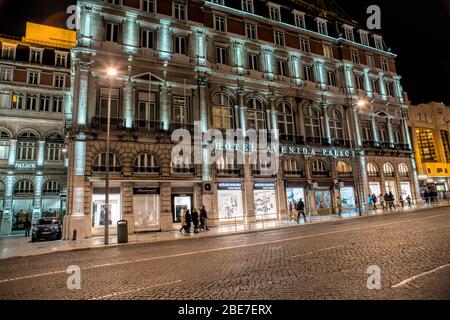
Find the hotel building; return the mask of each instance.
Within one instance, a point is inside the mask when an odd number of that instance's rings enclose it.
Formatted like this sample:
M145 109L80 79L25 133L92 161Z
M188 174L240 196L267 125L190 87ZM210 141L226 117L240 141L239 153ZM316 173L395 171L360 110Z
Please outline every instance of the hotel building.
M108 102L111 106L110 145L110 223L113 229L119 219L127 219L130 233L153 230L170 231L179 220L180 211L205 205L212 225L266 219L287 219L289 212L289 204L303 198L310 214L326 214L365 208L368 194L392 191L396 197L410 195L415 201L419 194L407 120L407 105L395 64L396 55L387 48L381 36L367 31L336 9L321 10L305 1L223 0L208 1L194 0L83 0L78 2L81 17L76 47L72 52L74 77L72 118L69 124L68 214L65 220L65 239L76 229L80 238L103 234L104 224L107 118ZM175 143L170 140L174 129L194 130L194 122L200 122L201 133L210 129L278 129L281 160L280 169L274 174L266 174L264 160L254 164L238 165L234 159L225 158L217 164L183 165L172 161L171 153ZM107 75L108 67L118 69L115 78Z

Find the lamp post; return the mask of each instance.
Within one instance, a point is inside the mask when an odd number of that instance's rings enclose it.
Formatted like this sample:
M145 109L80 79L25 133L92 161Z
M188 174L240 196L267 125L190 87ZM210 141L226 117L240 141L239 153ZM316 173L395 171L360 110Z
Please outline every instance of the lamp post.
M356 101L355 108L353 111L354 113L354 121L356 138L355 141L356 146L358 149L362 147L362 142L361 131L359 130L358 119L358 113L357 111L367 106L367 100L361 98ZM358 213L360 217L362 214L362 201L365 201L366 197L365 193L364 192L364 187L362 184L365 182L363 181L362 180L361 185L362 186L360 192L362 196L358 201ZM361 168L361 170L366 170L366 168Z
M106 149L105 162L106 166L105 179L105 209L104 213L105 227L105 234L104 243L106 246L109 242L109 219L110 215L109 190L109 170L110 162L109 164L110 146L110 121L111 111L112 85L113 77L117 75L117 70L113 68L108 68L107 72L110 82L108 97L107 116L107 132Z

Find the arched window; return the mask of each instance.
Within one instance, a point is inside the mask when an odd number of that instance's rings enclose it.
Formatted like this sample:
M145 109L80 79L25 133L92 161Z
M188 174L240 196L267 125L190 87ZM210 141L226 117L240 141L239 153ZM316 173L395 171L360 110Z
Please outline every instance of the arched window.
M7 129L3 128L0 128L0 139L11 139L12 137L10 133Z
M326 170L326 167L323 161L319 160L315 160L312 164L312 175L318 177L323 177L328 176L329 172L329 171Z
M18 150L17 159L20 160L36 160L37 158L37 142L39 138L38 137L34 132L30 131L26 131L19 135L18 140Z
M284 173L287 175L299 175L302 173L299 166L298 162L294 159L288 159L284 161L283 165Z
M285 102L281 102L277 107L278 121L278 125L280 140L292 140L288 139L295 134L294 115L293 111L290 105Z
M93 172L95 173L99 173L106 172L106 153L101 153L94 159L93 166ZM118 173L122 172L122 165L120 161L117 156L113 153L109 153L109 172Z
M8 130L3 128L0 128L0 160L7 160L9 156L9 142L8 140L12 138L12 136Z
M160 171L160 165L158 159L156 159L153 155L149 154L142 154L137 157L136 158L134 162L133 169L135 173L159 173Z
M46 144L45 160L48 161L62 161L63 159L63 154L62 150L64 149L64 139L62 135L56 132L50 134L45 138Z
M14 188L14 195L18 196L23 195L33 195L34 193L34 186L32 182L28 180L22 180L17 182Z
M217 173L220 174L237 174L240 172L240 168L237 165L234 158L231 156L225 156L217 160L216 164L217 168Z
M264 107L261 101L255 98L251 98L247 103L247 125L248 129L253 129L257 130L262 129L266 129L267 125L266 120L266 116L265 112Z
M275 167L274 162L269 159L258 157L257 162L256 164L252 164L252 171L254 175L275 175L276 173L275 171L274 173Z
M373 163L369 162L367 165L367 170L369 178L370 177L378 177L379 175L379 171L378 166Z
M316 109L311 106L310 106L305 109L304 113L305 119L305 124L306 134L307 138L312 138L314 142L315 141L320 140L320 123L319 114Z
M44 184L43 193L46 194L59 194L61 189L60 190L60 185L58 181L47 181L45 185Z
M338 175L343 176L348 176L352 174L352 167L344 161L340 160L337 164L337 171Z
M173 173L188 173L193 174L194 172L194 168L192 164L191 158L189 156L185 156L179 155L179 156L172 158L171 164L172 172Z
M389 163L385 163L383 166L383 172L386 177L394 177L395 175L394 167Z
M407 164L401 163L399 166L399 173L401 177L409 177L409 170L407 166L405 165Z
M233 103L230 97L223 93L219 93L214 96L213 101L213 127L221 129L232 129L235 127L234 122L234 112Z
M338 110L332 109L330 114L329 117L329 124L331 133L331 137L333 141L339 140L343 140L344 138L344 132L342 116Z

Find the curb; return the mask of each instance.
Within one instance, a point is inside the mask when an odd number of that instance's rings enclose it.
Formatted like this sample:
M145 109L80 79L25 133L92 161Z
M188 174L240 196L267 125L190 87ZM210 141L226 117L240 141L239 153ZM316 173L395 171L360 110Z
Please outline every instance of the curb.
M306 224L298 224L288 225L265 229L246 230L221 234L215 234L209 235L207 234L196 237L190 237L174 239L154 240L144 240L139 242L115 243L107 245L103 245L81 248L76 248L58 251L37 254L35 255L20 255L4 258L0 258L0 261L5 260L29 257L37 257L45 255L49 255L70 252L82 251L121 247L132 245L155 243L160 244L187 241L194 241L204 239L211 239L232 236L236 236L255 233L277 231L292 228L300 228L308 226L323 224L332 224L332 223L349 221L359 219L364 219L405 214L416 213L435 209L450 208L450 204L441 206L429 208L420 208L406 212L389 212L381 214L357 216L334 221L314 222Z

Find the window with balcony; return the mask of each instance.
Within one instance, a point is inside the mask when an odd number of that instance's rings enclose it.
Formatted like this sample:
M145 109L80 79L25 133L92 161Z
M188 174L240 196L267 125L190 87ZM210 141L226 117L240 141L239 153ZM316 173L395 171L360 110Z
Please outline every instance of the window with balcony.
M292 108L287 102L283 102L277 105L278 128L280 137L280 140L284 140L291 141L294 136L295 132L294 117L294 113Z
M383 41L382 37L374 35L374 39L375 47L380 50L383 50Z
M306 28L305 19L305 14L301 12L294 11L294 18L295 26L305 29Z
M30 131L26 131L22 133L21 133L18 138L18 144L17 159L20 160L35 160L37 159L37 155L38 137L34 132Z
M254 24L247 23L245 26L246 33L246 37L248 37L250 39L257 39L257 26Z
M16 51L16 45L13 45L2 42L2 58L5 59L9 59L13 60L15 59Z
M221 129L230 129L234 128L234 110L233 103L230 97L223 93L219 93L214 96L212 100L213 108L213 127Z
M181 54L185 55L186 53L186 38L181 36L175 36L174 39L174 52L177 54Z
M379 81L379 79L377 78L371 78L372 89L374 93L380 94Z
M33 85L37 85L39 84L40 76L40 72L36 71L28 71L27 83Z
M331 70L327 70L327 79L328 83L330 86L337 87L336 72L337 71Z
M346 39L350 41L354 41L354 35L353 28L348 26L344 26L345 36Z
M50 107L51 103L51 96L42 95L40 96L39 111L44 112L49 112L51 111Z
M45 160L48 161L63 161L64 159L63 155L64 143L64 139L62 135L56 132L49 135L45 138L46 143L45 148Z
M360 30L360 36L361 44L366 45L364 46L369 46L369 41L368 32Z
M279 75L282 76L288 76L288 70L286 61L282 60L277 60L277 70Z
M133 169L134 173L160 174L160 164L157 158L150 154L146 153L142 154L141 154L134 159Z
M109 93L110 89L108 88L101 88L100 91L100 96L98 110L97 115L101 118L106 120L108 116L108 107ZM111 89L111 102L110 115L111 119L115 118L116 120L119 116L119 104L120 94L119 89L113 89L115 88Z
M320 123L320 119L318 111L314 108L314 107L310 106L305 109L304 114L305 123L306 135L310 140L310 142L320 142L320 136L321 138L320 131L321 133Z
M379 123L378 125L379 137L380 141L385 143L389 140L388 137L387 127L385 123Z
M394 97L395 95L394 83L391 81L385 81L386 85L386 91L388 95Z
M191 124L190 98L186 97L178 96L174 96L173 99L173 119L175 123L180 124L186 125L187 124Z
M67 68L68 54L68 52L63 52L55 51L55 65L56 67L60 67Z
M37 95L31 94L27 94L26 99L26 101L25 110L32 111L37 111L38 97Z
M416 135L421 158L422 162L437 162L437 155L432 130L428 129L417 129L416 131Z
M227 48L223 47L216 47L216 63L226 65L228 65L228 61Z
M53 83L54 87L59 88L64 88L65 84L65 75L60 75L56 74L55 76L54 74L54 79Z
M317 24L317 29L319 33L324 35L328 35L327 22L326 20L318 18L316 18Z
M142 48L153 49L154 47L154 33L152 30L142 29L141 32L141 46Z
M259 71L259 56L256 54L249 54L248 57L248 66L250 70Z
M364 79L362 75L355 75L355 79L356 87L358 90L362 90L363 92L365 90L364 83Z
M307 65L303 65L303 77L305 81L313 82L315 81L314 77L313 70L312 66Z
M339 111L335 109L332 109L329 116L329 123L332 141L341 142L344 138L344 129L343 120L341 115Z
M142 128L155 128L155 130L157 126L156 119L157 121L156 112L156 94L154 93L149 94L149 92L138 92L138 102L136 112L136 121L137 127Z
M266 118L266 112L264 107L262 103L259 99L255 98L251 98L247 103L247 125L248 129L253 129L257 130L262 129L266 129L267 125Z
M373 55L369 54L366 55L367 65L371 68L375 68L374 58Z
M58 113L62 113L63 109L63 97L61 96L53 96L52 109L53 112Z
M13 78L12 76L13 72L13 69L8 67L1 67L0 70L0 81L9 82L11 82Z
M92 166L92 172L95 173L102 173L106 172L106 153L100 153L94 160ZM122 171L122 165L119 159L114 153L110 153L109 156L109 172L114 173L121 173Z
M382 70L386 72L390 71L389 70L389 64L387 59L383 57L380 58L381 66Z
M114 23L110 22L106 22L106 36L105 41L107 42L118 43L119 41L119 24Z

